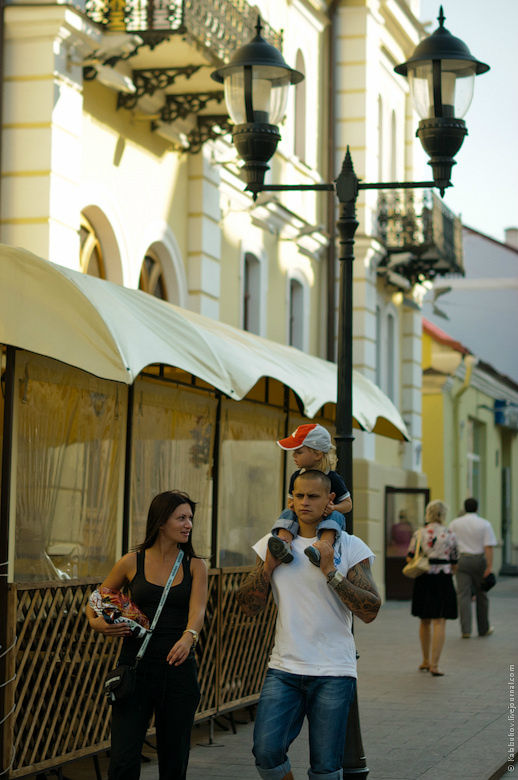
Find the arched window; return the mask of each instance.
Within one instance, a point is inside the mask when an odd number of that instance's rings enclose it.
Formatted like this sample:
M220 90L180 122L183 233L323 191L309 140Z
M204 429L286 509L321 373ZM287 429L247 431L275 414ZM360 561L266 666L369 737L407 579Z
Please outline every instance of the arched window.
M306 81L304 79L295 86L295 118L294 141L294 151L301 161L306 162ZM299 49L296 56L296 69L305 75L305 64L303 56Z
M300 281L291 278L289 292L289 344L300 349L304 349L304 288Z
M246 252L244 256L243 269L243 321L242 325L244 330L260 335L260 310L261 288L261 273L260 262L256 256L250 252Z
M102 249L100 241L92 225L85 216L81 213L80 230L80 266L83 273L99 278L106 279L106 272Z
M167 291L162 266L159 260L152 252L148 252L145 256L141 267L141 271L139 281L139 289L152 295L160 299L167 300Z

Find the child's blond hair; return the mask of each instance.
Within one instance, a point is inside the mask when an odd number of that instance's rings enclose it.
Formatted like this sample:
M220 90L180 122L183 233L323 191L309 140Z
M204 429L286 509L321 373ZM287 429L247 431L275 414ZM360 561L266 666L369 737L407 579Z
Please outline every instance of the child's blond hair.
M331 470L333 470L336 464L336 460L335 447L331 445L331 449L327 452L323 452L319 450L312 450L320 453L321 457L318 469L319 470L326 474ZM312 447L307 449L313 449Z

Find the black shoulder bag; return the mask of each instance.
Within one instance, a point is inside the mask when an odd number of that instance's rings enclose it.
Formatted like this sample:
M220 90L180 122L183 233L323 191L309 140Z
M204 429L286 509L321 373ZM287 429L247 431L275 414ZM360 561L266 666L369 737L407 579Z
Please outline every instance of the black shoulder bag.
M109 704L127 699L134 693L136 685L136 669L139 662L143 656L146 650L168 594L184 555L183 551L179 550L177 557L165 586L163 590L162 595L149 631L146 635L139 650L133 665L119 665L107 674L103 684L103 690L108 699Z

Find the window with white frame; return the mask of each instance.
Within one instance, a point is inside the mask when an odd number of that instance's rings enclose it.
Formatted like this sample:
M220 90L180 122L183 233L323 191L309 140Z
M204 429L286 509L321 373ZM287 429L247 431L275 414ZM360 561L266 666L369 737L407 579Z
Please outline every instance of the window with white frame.
M307 119L306 112L306 80L304 79L295 86L295 116L294 139L294 151L301 161L306 162L306 123ZM296 70L304 74L306 73L304 58L300 50L296 54Z
M482 508L484 503L484 460L483 456L484 450L484 436L485 430L483 424L469 417L467 424L467 440L466 444L467 450L466 454L467 462L467 476L466 493L467 497L472 497L476 498Z
M390 171L390 176L392 180L396 180L397 176L397 124L395 111L392 111L391 120L391 148Z
M304 288L302 283L298 279L291 278L289 290L289 344L300 349L304 349Z
M383 165L383 102L380 94L378 97L378 177L379 181L383 181L384 176Z
M261 295L261 264L257 256L250 252L246 252L243 261L243 287L242 310L242 326L244 330L260 335L260 317Z
M385 378L385 392L394 403L396 401L395 394L396 355L395 332L395 317L392 312L388 312L386 316L385 327L385 363L386 367Z
M375 325L376 329L376 364L375 371L376 383L381 389L382 385L382 376L383 372L382 367L382 345L381 341L382 327L382 318L380 306L376 305L376 321Z
M397 406L399 402L399 355L398 332L398 318L396 308L390 303L384 305L381 303L376 306L376 349L375 353L376 361L375 369L376 383Z

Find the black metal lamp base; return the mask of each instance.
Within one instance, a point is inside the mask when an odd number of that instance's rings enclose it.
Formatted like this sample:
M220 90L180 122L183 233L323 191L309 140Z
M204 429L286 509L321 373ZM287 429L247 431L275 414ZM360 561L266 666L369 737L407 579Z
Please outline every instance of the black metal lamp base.
M233 142L238 152L239 156L245 163L243 169L247 185L247 189L253 193L255 199L258 192L262 189L265 173L270 168L267 164L273 155L280 139L280 135L277 126L267 124L245 123L234 126L233 135Z

